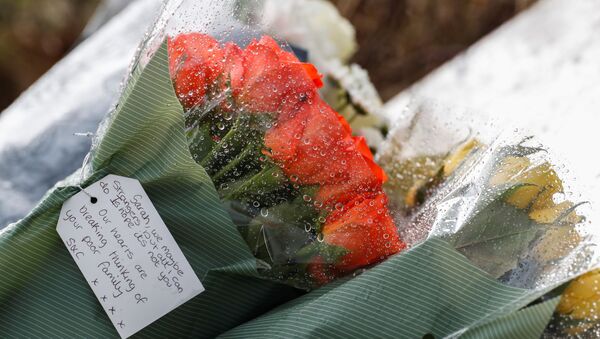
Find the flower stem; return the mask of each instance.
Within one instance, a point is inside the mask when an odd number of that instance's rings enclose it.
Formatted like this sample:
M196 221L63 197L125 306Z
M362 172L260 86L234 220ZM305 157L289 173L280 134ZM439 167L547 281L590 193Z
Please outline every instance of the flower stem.
M223 200L237 200L250 199L254 196L266 195L269 192L275 191L281 189L287 181L287 178L279 167L275 163L268 162L266 166L259 172L244 182L230 193L223 197Z
M260 168L257 160L261 156L260 151L255 145L249 144L242 151L242 152L215 174L211 177L216 186L230 179L234 179L236 177L240 177L253 172L257 172Z

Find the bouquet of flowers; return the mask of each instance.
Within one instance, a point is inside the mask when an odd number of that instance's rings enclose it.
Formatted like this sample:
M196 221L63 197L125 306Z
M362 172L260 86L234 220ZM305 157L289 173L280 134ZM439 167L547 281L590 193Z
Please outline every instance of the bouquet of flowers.
M549 293L594 264L590 240L584 240L578 228L584 220L575 202L554 200L565 188L541 147L508 137L488 141L474 137L440 154L419 154L409 142L421 125L413 122L409 130L393 129L376 159L363 136L355 136L347 120L321 99L322 77L314 65L300 61L286 43L264 33L252 23L257 14L236 1L220 3L181 1L167 5L134 64L119 104L100 126L82 182L77 174L58 184L27 217L0 232L0 268L5 276L0 282L0 332L9 336L38 335L111 337L115 331L55 230L62 204L80 190L110 174L138 179L206 290L137 333L138 337L316 337L426 337L535 337L543 332L558 301ZM429 130L428 141L441 137Z
M345 119L329 107L318 95L317 90L322 84L320 75L313 65L301 62L290 52L283 50L272 37L265 36L251 42L243 49L234 43L219 44L213 37L200 33L180 34L169 40L169 63L176 93L185 108L186 133L192 157L204 168L214 184L222 201L229 205L235 222L255 255L273 277L300 283L322 283L366 265L375 263L405 248L387 207L387 196L381 188L387 176L374 161L364 137L355 137Z

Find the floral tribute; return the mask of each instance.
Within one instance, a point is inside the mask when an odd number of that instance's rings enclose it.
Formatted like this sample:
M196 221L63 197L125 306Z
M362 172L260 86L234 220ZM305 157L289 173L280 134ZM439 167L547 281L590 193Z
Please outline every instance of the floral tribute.
M304 286L320 285L362 267L376 263L405 248L387 206L387 197L381 187L387 179L383 170L376 164L364 138L355 136L346 120L320 98L318 91L322 84L321 76L313 65L301 62L294 54L283 49L273 38L265 36L242 47L232 42L222 44L206 34L186 33L169 39L169 66L176 93L185 110L186 130L191 154L210 176L222 200L229 208L233 220L256 257L260 260L265 274L273 278Z

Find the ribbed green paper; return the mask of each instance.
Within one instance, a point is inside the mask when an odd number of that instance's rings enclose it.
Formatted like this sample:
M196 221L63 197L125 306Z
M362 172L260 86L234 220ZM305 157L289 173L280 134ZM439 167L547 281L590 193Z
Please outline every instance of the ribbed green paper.
M539 339L542 333L546 327L561 297L556 297L552 299L526 308L517 312L514 312L471 329L462 335L460 339L491 339L495 338L518 339Z
M183 130L183 111L176 98L169 78L166 47L164 45L143 71L135 70L118 107L92 158L94 173L82 186L95 181L110 173L135 178L139 180L207 291L167 315L139 333L139 337L211 337L258 315L274 306L299 295L299 291L257 278L254 258L220 203L216 191L205 171L191 159ZM60 187L52 190L40 204L24 219L6 228L0 237L0 337L64 337L94 338L115 337L117 334L55 230L62 202L79 191L73 187Z

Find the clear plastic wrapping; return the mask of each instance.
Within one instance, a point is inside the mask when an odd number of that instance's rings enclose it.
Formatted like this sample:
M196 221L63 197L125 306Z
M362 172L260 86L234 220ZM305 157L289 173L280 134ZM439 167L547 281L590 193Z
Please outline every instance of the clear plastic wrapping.
M581 192L573 192L570 184L576 182L569 172L551 152L523 131L502 131L491 121L481 121L465 112L449 111L431 104L413 105L405 114L406 120L400 120L383 147L378 159L392 178L387 185L387 190L394 205L403 238L410 244L416 244L429 237L440 237L445 239L477 266L501 281L515 287L538 290L558 285L598 265L598 255L595 247L598 237L591 224L594 208Z
M398 128L388 138L376 163L364 137L355 136L345 119L320 98L318 90L322 83L322 76L313 65L299 61L303 54L278 37L265 34L273 26L261 16L262 2L225 1L217 6L211 1L176 1L168 3L140 53L139 63L143 66L165 38L169 45L170 70L176 93L185 110L186 132L192 157L205 169L250 249L259 261L261 272L269 278L305 288L314 287L373 264L415 245L430 237L439 237L447 241L479 267L501 281L520 288L542 289L567 280L593 265L590 235L586 234L582 203L564 197L565 188L545 150L527 138L505 133L501 136L489 125L466 121L455 115L440 119L425 108L410 121L400 119Z
M320 95L324 79L315 66L305 61L297 46L289 45L265 26L260 1L167 1L152 31L147 36L134 62L119 104L100 124L79 186L75 175L55 187L29 216L0 232L0 264L4 259L6 279L0 281L0 298L7 313L24 305L33 311L26 320L32 328L52 318L30 296L38 287L28 274L63 275L67 282L49 279L43 290L50 306L87 314L84 325L71 325L69 334L110 333L110 322L97 316L96 302L77 271L63 269L73 262L48 220L56 220L61 204L84 186L110 173L135 178L142 184L207 290L144 331L153 335L174 336L178 334L212 337L226 332L233 337L251 337L266 329L305 336L317 333L374 335L420 337L430 334L440 337L461 335L477 329L524 327L526 322L510 321L518 310L528 312L541 331L554 304L544 301L536 309L527 306L554 288L597 264L596 237L590 224L594 209L570 189L572 179L550 152L530 138L497 127L457 113L421 106L400 117L375 156L365 136ZM73 309L64 306L76 297L82 307ZM369 120L371 111L363 110L363 121ZM54 255L26 256L34 252Z

